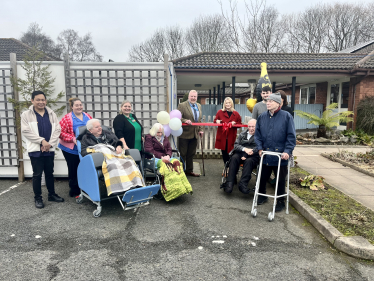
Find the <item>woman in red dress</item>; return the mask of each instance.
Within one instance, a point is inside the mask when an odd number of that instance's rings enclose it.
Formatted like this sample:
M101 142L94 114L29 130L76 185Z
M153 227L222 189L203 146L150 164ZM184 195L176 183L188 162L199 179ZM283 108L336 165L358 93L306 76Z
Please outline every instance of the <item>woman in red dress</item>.
M221 149L224 163L226 163L229 159L229 153L234 147L234 143L236 139L237 135L237 128L235 127L230 128L225 131L222 126L219 126L217 132L215 146L216 149ZM227 123L232 123L232 125L238 124L242 124L241 121L241 117L239 113L235 111L233 101L230 97L226 97L223 104L223 109L218 111L213 122L218 124Z

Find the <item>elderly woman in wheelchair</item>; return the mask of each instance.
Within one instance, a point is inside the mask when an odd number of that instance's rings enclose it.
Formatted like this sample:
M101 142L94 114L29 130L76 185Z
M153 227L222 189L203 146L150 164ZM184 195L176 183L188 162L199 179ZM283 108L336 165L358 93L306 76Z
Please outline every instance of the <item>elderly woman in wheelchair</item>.
M226 175L228 169L228 174L225 182L221 186L227 194L232 192L237 173L241 164L243 164L243 170L241 178L238 187L241 192L245 194L250 194L250 189L248 188L248 184L251 178L252 171L258 164L260 159L257 148L255 143L254 138L256 123L256 119L251 119L248 123L248 129L240 133L236 140L234 144L234 149L230 153L230 160L225 164L224 175Z
M168 139L164 134L163 126L159 123L155 123L150 130L148 135L145 136L145 140L144 149L147 154L154 157L154 161L146 161L149 169L157 169L161 176L162 187L161 188L161 194L167 202L187 193L192 193L192 188L186 177L186 176L183 170L183 166L179 160L179 159L172 157L172 153L178 151L173 151L170 143Z
M91 119L87 123L86 127L81 127L77 129L77 144L81 159L78 169L78 179L79 185L82 191L80 195L77 199L77 203L81 203L84 196L98 206L96 211L94 211L94 216L97 217L101 215L101 201L115 197L117 197L124 210L138 207L148 202L160 190L160 185L145 186L142 173L138 166L142 164L139 150L133 149L126 150L124 155L122 142L107 128L102 128L99 120L95 119ZM103 178L106 186L107 196L103 196L100 191L99 179ZM122 200L119 198L123 195Z

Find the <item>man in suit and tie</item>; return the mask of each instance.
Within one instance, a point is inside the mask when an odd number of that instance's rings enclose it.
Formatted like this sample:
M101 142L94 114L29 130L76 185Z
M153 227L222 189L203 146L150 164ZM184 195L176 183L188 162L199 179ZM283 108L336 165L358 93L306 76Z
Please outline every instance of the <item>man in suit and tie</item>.
M254 139L256 123L256 119L250 119L248 123L248 129L240 133L236 140L234 144L234 149L230 152L231 160L230 158L229 171L228 176L226 182L221 185L221 189L222 187L227 194L232 192L235 180L240 164L243 163L243 170L241 178L238 186L240 191L245 194L251 193L249 187L248 189L248 184L251 178L251 174L253 169L257 166L260 160L259 153Z
M179 138L178 144L180 153L182 157L186 164L186 169L185 171L186 175L198 177L201 175L193 172L193 158L196 153L197 141L198 138L203 136L202 126L184 126L182 135ZM188 96L188 100L179 104L177 109L182 113L182 117L181 121L188 124L201 122L202 116L201 105L197 103L198 94L196 90L191 90Z

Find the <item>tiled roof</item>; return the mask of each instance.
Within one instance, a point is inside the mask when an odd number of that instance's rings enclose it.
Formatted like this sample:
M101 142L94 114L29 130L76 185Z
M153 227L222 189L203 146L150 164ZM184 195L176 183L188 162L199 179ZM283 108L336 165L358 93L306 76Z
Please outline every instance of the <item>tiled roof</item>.
M237 95L249 93L251 92L251 88L247 87L237 87L236 85L235 90L235 94ZM226 87L225 90L225 95L231 95L232 93L232 88L230 87ZM209 90L199 90L197 87L196 89L199 94L205 94L203 95L209 94ZM190 90L178 90L177 93L179 95L184 94ZM211 93L213 97L213 89L211 92ZM222 92L222 87L221 89L221 94Z
M372 40L367 42L361 43L349 48L340 51L337 53L366 53L366 54L370 52L370 51L374 49L374 39Z
M0 61L9 61L10 59L10 53L16 53L17 61L22 61L26 53L30 50L31 50L31 47L25 44L20 41L13 38L0 38ZM45 53L41 59L44 61L61 61L61 59L55 58L46 54Z
M242 69L240 70L260 69L261 62L267 62L267 70L350 70L354 68L355 64L368 54L326 53L246 53L212 52L203 52L174 60L173 62L175 69ZM374 59L372 58L365 62L364 68L374 69Z

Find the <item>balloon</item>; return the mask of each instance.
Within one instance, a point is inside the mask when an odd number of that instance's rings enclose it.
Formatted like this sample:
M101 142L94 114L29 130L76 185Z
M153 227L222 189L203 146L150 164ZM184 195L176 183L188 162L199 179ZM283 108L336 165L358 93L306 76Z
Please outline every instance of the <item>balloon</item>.
M164 135L167 137L169 137L171 132L171 130L168 124L164 125L163 124L164 131Z
M182 125L182 123L180 119L176 118L172 118L169 123L170 129L176 131L180 129Z
M182 117L182 115L180 111L176 109L174 111L173 109L170 113L170 119L175 118L181 119Z
M246 105L249 111L252 113L254 107L257 101L258 100L254 99L251 98L247 100Z
M177 130L171 130L171 134L176 137L180 137L178 136L182 135L183 131L183 128L181 127Z
M160 111L157 115L157 120L159 123L164 125L169 123L170 119L169 113L168 113L165 111Z

